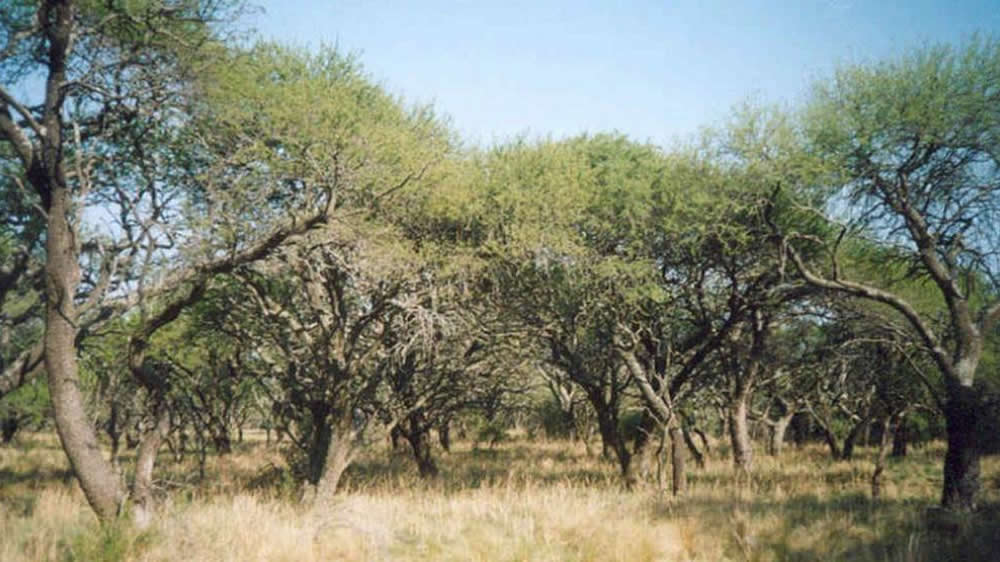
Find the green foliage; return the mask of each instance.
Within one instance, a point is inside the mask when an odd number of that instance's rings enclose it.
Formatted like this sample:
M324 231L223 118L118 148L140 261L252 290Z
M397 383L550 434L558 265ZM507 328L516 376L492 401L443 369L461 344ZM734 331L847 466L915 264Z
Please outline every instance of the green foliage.
M3 396L0 402L0 424L5 424L3 431L3 439L8 438L7 432L11 432L10 436L22 429L38 430L46 426L51 416L51 402L47 385L37 377L30 382Z
M940 258L973 275L962 280L972 286L987 282L995 293L996 229L991 226L997 219L1000 161L996 148L1000 138L1000 40L975 36L959 46L938 45L914 50L899 59L872 64L844 66L832 80L817 84L812 99L803 112L803 126L810 151L832 166L824 183L835 202L830 213L883 243L905 249L913 257L918 245L907 229L903 202L920 214L934 238L933 248Z

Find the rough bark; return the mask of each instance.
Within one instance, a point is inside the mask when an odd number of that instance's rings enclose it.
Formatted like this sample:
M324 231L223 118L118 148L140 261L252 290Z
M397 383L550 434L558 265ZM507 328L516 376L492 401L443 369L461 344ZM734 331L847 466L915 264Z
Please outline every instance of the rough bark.
M728 409L729 428L734 467L739 471L745 473L751 471L753 458L752 444L749 433L748 412L748 393L742 392L733 399Z
M975 509L977 497L981 486L980 479L980 455L977 442L977 423L979 404L977 395L971 384L967 385L956 383L949 388L949 397L944 409L947 427L947 449L944 466L944 481L942 499L942 508L958 511L970 511Z
M687 489L687 484L684 453L684 444L681 430L675 426L670 428L669 432L671 445L672 485L672 492L674 496L683 495Z
M339 486L339 483L344 472L353 460L356 450L356 435L348 420L348 424L337 424L330 433L330 438L324 459L322 470L315 489L316 493L315 503L319 505L328 504L334 497Z

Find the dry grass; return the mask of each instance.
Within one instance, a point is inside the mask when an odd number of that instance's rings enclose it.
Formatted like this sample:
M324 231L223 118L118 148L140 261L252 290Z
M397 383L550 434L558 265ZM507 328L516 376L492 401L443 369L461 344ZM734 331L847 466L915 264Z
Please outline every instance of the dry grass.
M443 477L433 482L419 481L408 457L376 450L346 475L345 492L324 507L311 509L297 503L291 486L280 475L280 454L258 442L248 443L227 459L209 459L205 479L197 480L193 460L175 464L165 457L160 461L166 500L159 521L143 534L125 526L100 529L88 510L51 435L26 436L18 447L0 450L0 561L68 560L464 560L992 560L1000 543L1000 458L984 459L984 510L972 517L927 516L940 490L940 445L926 447L891 465L882 501L874 504L867 496L872 451L863 450L853 462L831 462L820 447L789 451L781 460L759 456L752 480L736 484L729 463L719 454L705 470L690 470L690 492L681 499L653 487L630 492L621 490L612 465L590 457L572 443L515 441L491 451L461 447L441 459Z

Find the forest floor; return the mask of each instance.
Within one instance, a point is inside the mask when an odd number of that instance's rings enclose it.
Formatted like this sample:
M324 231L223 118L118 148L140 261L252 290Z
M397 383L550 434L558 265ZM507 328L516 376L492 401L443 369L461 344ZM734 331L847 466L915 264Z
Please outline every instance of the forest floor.
M225 457L208 457L202 476L193 457L176 462L165 452L159 463L163 500L160 516L150 529L140 532L127 525L100 527L86 505L53 434L26 434L0 451L0 561L82 560L303 561L316 560L528 560L532 561L761 560L983 561L1000 559L1000 457L984 458L982 508L972 515L943 515L934 509L940 492L942 444L913 448L907 458L891 460L880 501L869 498L874 451L863 447L852 461L833 461L821 446L789 447L780 459L757 454L752 477L738 481L723 448L715 450L705 469L689 468L689 492L678 498L654 485L634 491L623 491L612 463L588 455L580 444L510 439L491 449L460 443L438 459L442 475L431 481L420 481L409 455L376 450L350 468L336 501L320 510L299 503L278 450L255 434Z

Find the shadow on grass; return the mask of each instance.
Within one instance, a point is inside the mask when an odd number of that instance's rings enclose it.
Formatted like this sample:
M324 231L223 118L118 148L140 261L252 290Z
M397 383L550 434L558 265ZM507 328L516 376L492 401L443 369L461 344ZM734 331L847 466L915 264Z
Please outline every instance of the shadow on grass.
M657 502L652 509L654 519L670 520L684 518L696 520L704 527L717 529L719 539L725 543L727 554L735 559L798 561L830 560L991 561L1000 560L1000 504L989 504L970 514L944 512L922 501L912 500L874 500L862 493L847 493L827 498L807 494L776 499L753 495L745 499L724 499L689 497L677 502Z
M420 480L413 458L405 450L372 456L354 462L344 474L343 487L348 490L362 490L394 485L404 482L414 485L430 487L448 492L500 486L561 483L584 486L620 486L620 480L611 463L558 449L548 450L529 445L503 444L494 448L476 448L456 450L435 458L441 473L437 479Z

